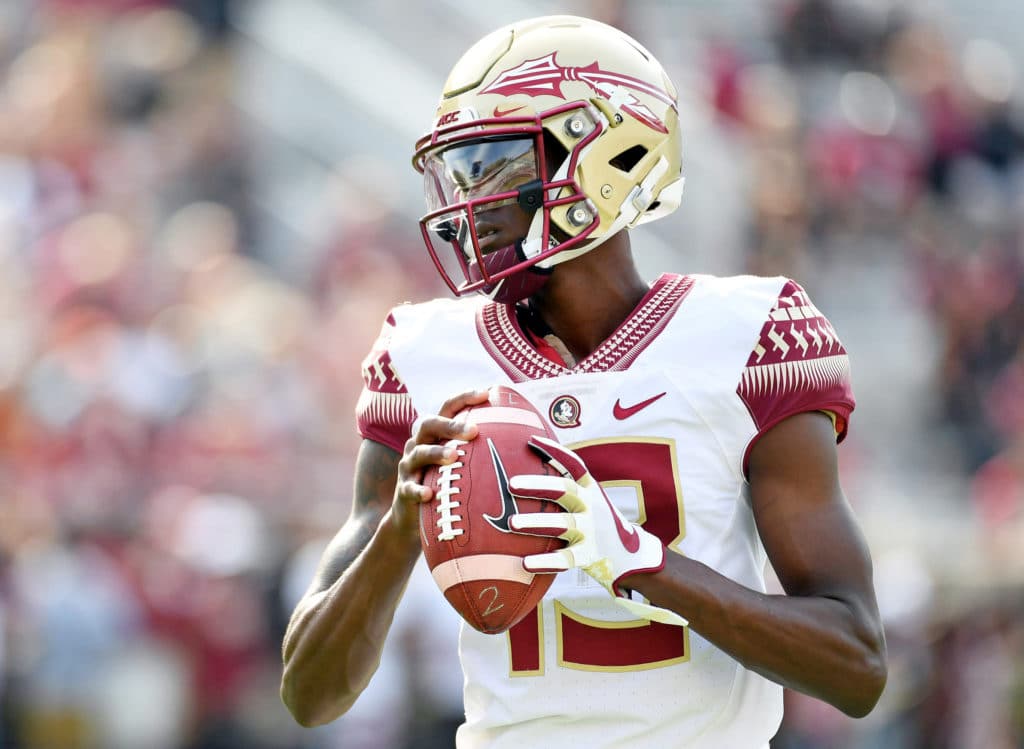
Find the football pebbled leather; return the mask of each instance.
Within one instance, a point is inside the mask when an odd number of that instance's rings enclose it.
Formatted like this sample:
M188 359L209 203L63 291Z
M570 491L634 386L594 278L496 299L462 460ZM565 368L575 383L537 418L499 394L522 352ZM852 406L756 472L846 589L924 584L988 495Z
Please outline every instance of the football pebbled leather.
M424 484L433 488L434 498L420 506L420 534L425 558L437 585L451 605L474 628L485 633L501 633L513 626L538 604L554 580L554 573L529 573L521 565L524 556L552 551L564 545L560 539L515 533L508 529L508 516L517 512L561 512L556 503L515 498L508 492L507 479L518 474L551 473L551 469L525 444L533 434L557 439L537 409L519 392L505 385L491 388L488 402L464 410L464 417L479 426L479 436L468 442L454 440L448 443L458 449L458 460L446 466L432 466L425 472Z

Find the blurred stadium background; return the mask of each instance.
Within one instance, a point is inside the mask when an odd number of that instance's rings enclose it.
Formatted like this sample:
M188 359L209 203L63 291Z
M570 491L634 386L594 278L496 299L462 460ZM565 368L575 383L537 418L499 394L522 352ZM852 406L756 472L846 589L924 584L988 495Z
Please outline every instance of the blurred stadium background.
M348 514L359 365L389 305L443 293L418 239L421 187L409 164L411 142L427 125L447 69L469 43L501 23L550 12L577 12L614 23L643 41L665 64L680 88L688 186L682 210L634 237L645 271L785 273L800 280L832 319L851 353L859 406L841 455L844 484L870 538L891 656L889 685L873 715L855 722L811 699L791 695L776 749L903 747L1001 749L1024 746L1024 100L1021 89L1024 7L1018 0L664 0L549 2L258 0L3 0L0 14L0 746L35 749L379 749L447 746L461 710L453 615L428 581L410 588L376 679L351 713L328 727L307 731L293 724L277 697L280 634L324 543Z

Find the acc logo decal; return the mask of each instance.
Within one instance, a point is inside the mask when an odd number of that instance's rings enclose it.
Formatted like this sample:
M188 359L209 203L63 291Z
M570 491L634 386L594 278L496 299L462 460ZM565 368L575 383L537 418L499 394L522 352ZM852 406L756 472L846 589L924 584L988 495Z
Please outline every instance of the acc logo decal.
M580 426L580 418L581 408L577 399L572 396L564 395L555 399L551 404L549 411L549 419L555 426L563 428L568 428Z
M437 121L435 127L440 127L444 125L450 124L459 120L459 110L455 110L442 115Z

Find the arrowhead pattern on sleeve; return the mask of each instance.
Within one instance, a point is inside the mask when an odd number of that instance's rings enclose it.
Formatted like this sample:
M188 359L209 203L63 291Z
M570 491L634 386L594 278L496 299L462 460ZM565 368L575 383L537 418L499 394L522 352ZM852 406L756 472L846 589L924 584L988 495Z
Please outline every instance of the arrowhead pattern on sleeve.
M383 443L401 452L410 434L412 425L417 415L406 387L393 363L388 349L395 324L393 312L386 319L377 340L362 363L363 389L356 407L357 428L361 436Z
M805 411L825 411L833 416L838 439L845 437L849 416L855 406L850 377L850 367L847 352L830 322L813 303L800 285L793 281L787 281L761 329L756 343L743 370L737 390L755 420L760 434L789 416Z

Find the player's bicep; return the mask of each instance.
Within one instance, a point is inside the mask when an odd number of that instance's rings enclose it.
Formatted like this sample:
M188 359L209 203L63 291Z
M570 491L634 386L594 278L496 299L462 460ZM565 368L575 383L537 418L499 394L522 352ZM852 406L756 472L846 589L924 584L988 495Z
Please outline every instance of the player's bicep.
M401 455L391 448L373 440L364 439L358 452L355 469L352 510L350 516L329 543L322 556L307 596L327 589L343 574L370 541L384 516L392 504L399 462Z
M869 615L875 609L870 556L863 536L842 491L839 481L834 428L825 414L809 412L790 417L768 431L751 452L749 469L752 506L761 539L780 582L788 595L829 597L841 600Z

